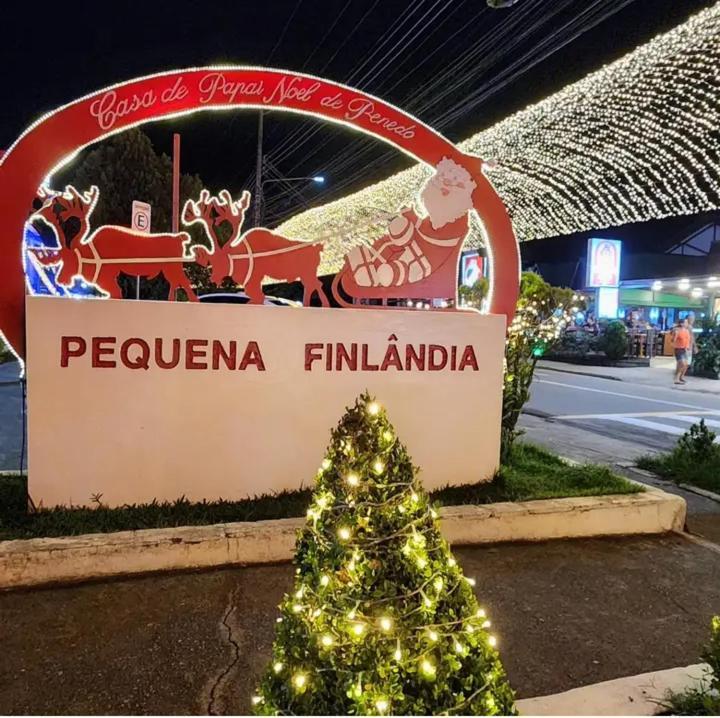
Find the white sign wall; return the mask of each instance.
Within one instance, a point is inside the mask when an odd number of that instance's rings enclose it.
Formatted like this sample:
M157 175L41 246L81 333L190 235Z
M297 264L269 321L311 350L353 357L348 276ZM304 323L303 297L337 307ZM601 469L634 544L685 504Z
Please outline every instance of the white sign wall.
M27 297L29 456L29 490L36 504L87 504L97 492L108 505L187 497L192 500L233 499L311 485L335 425L358 394L368 388L387 409L401 440L406 444L427 488L489 480L498 466L505 317L463 312L309 308Z

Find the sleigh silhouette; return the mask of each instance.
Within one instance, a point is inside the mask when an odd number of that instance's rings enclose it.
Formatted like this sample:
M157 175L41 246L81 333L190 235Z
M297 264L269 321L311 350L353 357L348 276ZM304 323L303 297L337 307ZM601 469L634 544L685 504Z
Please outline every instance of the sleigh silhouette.
M357 283L354 271L347 256L341 269L334 278L332 285L332 293L336 301L342 306L354 306L346 300L344 294L352 300L375 300L384 303L387 299L405 300L456 299L459 259L467 233L467 224L461 235L450 240L435 239L424 237L425 241L430 242L432 254L429 258L431 270L427 276L414 282L406 281L396 285L386 286L365 286ZM394 261L403 251L403 246L392 249L390 254L381 254L372 248L368 248L379 261Z

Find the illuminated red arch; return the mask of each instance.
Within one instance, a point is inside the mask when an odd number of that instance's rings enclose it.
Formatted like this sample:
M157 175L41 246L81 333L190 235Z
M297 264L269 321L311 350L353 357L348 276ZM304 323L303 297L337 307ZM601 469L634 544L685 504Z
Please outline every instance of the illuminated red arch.
M508 214L502 202L481 171L482 159L464 154L445 138L410 115L376 98L340 84L314 77L281 70L247 67L208 67L172 71L128 81L93 93L44 115L27 129L0 160L0 331L19 355L24 358L24 277L18 244L38 187L82 148L105 137L138 124L198 111L240 108L271 108L312 115L355 128L386 142L424 163L434 166L445 156L465 166L471 173L477 185L473 195L474 206L487 232L492 272L490 311L513 317L519 286L519 252Z

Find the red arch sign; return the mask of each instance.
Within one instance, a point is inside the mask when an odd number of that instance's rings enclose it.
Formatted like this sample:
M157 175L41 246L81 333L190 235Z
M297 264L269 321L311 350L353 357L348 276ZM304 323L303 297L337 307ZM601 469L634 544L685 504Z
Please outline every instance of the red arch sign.
M519 286L519 251L507 211L482 171L482 159L465 154L434 130L392 105L348 87L308 75L279 70L248 67L208 67L172 71L132 80L92 93L41 117L20 136L0 161L0 331L21 358L25 355L24 326L24 274L18 246L38 188L60 167L70 161L79 150L100 139L142 123L204 110L226 110L236 108L271 108L315 116L362 131L433 167L447 157L468 170L475 184L471 201L487 232L492 266L490 312L513 317Z

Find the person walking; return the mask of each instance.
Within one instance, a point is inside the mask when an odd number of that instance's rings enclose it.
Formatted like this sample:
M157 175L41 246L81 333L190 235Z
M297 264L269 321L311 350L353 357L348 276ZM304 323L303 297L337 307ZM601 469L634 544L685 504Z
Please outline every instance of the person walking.
M690 334L687 319L679 319L672 331L672 337L674 350L676 361L676 368L674 382L676 384L685 384L684 376L688 368L688 363L687 359L691 344Z

